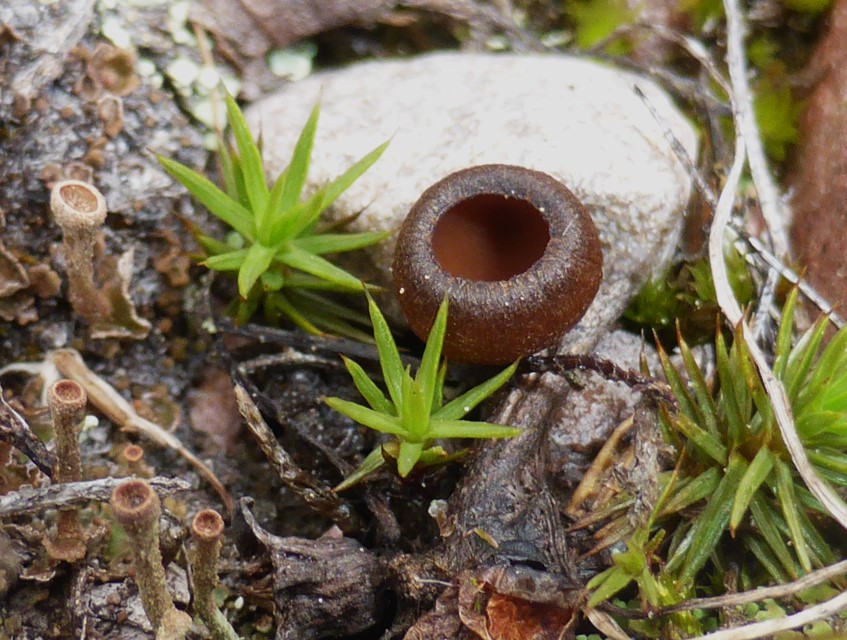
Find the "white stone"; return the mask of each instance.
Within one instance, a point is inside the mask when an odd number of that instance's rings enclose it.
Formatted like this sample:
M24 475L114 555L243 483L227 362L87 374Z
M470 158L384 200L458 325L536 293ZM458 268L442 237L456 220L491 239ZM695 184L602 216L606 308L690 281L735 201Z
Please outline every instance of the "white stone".
M369 62L318 74L288 86L253 106L246 115L253 131L261 131L267 168L273 178L285 167L307 115L320 95L321 113L307 188L313 190L335 178L376 145L391 137L391 143L382 158L338 200L330 215L335 218L363 212L350 229L397 229L411 206L426 188L451 172L474 165L489 163L515 164L546 172L561 180L584 202L598 227L604 251L604 279L595 302L579 325L569 335L564 346L577 350L589 349L607 326L617 318L644 282L665 267L675 248L692 184L664 135L668 129L692 158L697 156L696 132L655 82L587 59L561 56L440 53L404 60ZM389 285L393 238L367 253L378 271L367 275L378 284ZM664 121L660 126L635 91L637 85Z

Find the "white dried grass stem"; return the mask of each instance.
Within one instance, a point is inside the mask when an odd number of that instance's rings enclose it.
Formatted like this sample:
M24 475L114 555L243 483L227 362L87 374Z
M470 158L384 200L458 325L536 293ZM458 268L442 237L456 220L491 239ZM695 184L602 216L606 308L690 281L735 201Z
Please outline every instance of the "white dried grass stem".
M788 255L788 235L787 228L790 221L790 213L786 201L782 197L769 169L759 129L755 119L752 95L749 84L744 43L746 32L746 22L737 0L723 0L727 19L727 64L731 83L736 135L745 139L750 170L757 192L762 214L769 229L774 251L779 257Z
M775 619L723 630L689 639L690 640L756 640L760 638L771 638L777 633L797 628L835 615L847 607L847 592L843 592L827 601L784 618Z

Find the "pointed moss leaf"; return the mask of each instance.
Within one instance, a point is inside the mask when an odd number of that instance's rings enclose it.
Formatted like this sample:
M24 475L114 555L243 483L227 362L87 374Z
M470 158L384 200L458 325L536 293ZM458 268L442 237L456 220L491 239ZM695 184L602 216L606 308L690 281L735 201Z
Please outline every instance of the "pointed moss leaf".
M735 383L733 373L734 373L722 334L718 331L716 339L716 360L720 385L720 403L725 413L726 428L729 441L737 443L743 441L748 418L742 415L742 407L738 397L738 387Z
M238 284L239 292L242 298L246 298L253 286L261 275L269 268L275 254L276 250L257 243L251 246L248 250L238 274Z
M234 316L234 322L236 326L242 326L246 324L253 315L258 307L260 300L256 297L252 297L245 300L237 296L232 302L227 311L229 314Z
M710 467L688 483L682 488L674 492L662 505L660 515L669 515L680 511L690 506L699 501L710 497L720 481L720 473L717 467Z
M452 453L448 454L444 448L440 446L434 446L423 450L420 457L419 463L425 466L436 466L459 460L465 458L468 453L469 449L461 449Z
M323 330L338 336L346 337L367 344L375 344L372 335L356 327L355 325L366 326L370 325L368 317L356 311L329 300L314 292L294 289L288 289L285 296L297 307L304 316L309 318L311 322L318 326Z
M226 253L232 250L232 246L199 232L195 232L194 237L206 253L207 256L209 256Z
M247 257L248 253L247 249L238 250L211 256L205 259L202 264L210 269L218 271L238 271Z
M427 438L430 421L430 404L425 398L420 385L409 376L410 383L408 396L410 412L404 416L404 422L408 430L408 439L416 442L420 442Z
M797 558L805 572L810 572L812 569L805 538L798 513L800 508L795 497L794 482L790 468L784 461L776 460L777 495L785 522L787 523L791 538Z
M340 176L331 182L325 189L325 206L328 207L376 162L384 152L390 142L390 140L378 146L357 162Z
M516 428L504 425L500 425L481 422L458 420L433 420L430 424L428 435L432 439L447 438L505 438L514 437L523 433L523 429Z
M244 178L244 173L240 159L230 146L230 156L232 159L232 168L233 172L232 177L235 187L236 200L246 209L251 210L251 203L247 193L247 189Z
M289 209L282 209L273 214L273 218L270 224L269 236L272 242L278 245L290 240L297 238L303 233L306 226L306 221L316 219L323 210L323 192L321 191L308 200L297 204Z
M800 339L790 355L784 376L784 382L788 396L792 403L796 402L814 362L829 323L825 318L821 318Z
M804 443L808 445L820 435L828 431L834 431L839 424L844 425L845 416L843 412L825 411L814 411L807 408L800 415L796 421L797 429Z
M793 579L799 578L799 568L784 540L779 524L780 517L767 500L761 493L756 493L750 503L750 511L755 526L784 570Z
M404 441L400 443L397 461L397 467L399 476L405 479L417 463L420 458L423 447L423 443L416 443Z
M282 209L289 209L299 202L301 193L307 177L320 109L318 102L313 108L307 121L301 132L292 155L287 171L288 177L286 181L281 203Z
M746 469L746 461L740 456L732 455L724 476L712 496L696 519L680 545L675 549L666 566L667 571L677 573L680 583L688 583L699 572L714 549L726 528L729 519L733 493L738 482Z
M380 468L385 465L385 460L383 456L381 447L378 447L370 452L358 467L346 478L332 490L336 492L340 492L348 489L357 484Z
M708 456L721 465L725 465L727 460L727 450L720 440L700 427L685 414L680 413L670 419L678 430L701 451ZM662 412L667 412L663 406Z
M718 435L716 411L713 398L699 366L689 348L678 329L678 344L688 375L691 387L695 395L697 402L695 408L700 416L707 431L714 436Z
M285 277L280 271L270 270L263 273L260 277L261 284L264 291L269 292L276 292L283 288L285 281Z
M374 329L374 336L379 354L379 358L384 380L391 399L395 406L399 409L402 404L402 398L401 394L404 374L404 370L396 344L386 321L378 307L371 296L367 294L370 318Z
M825 448L821 448L808 451L809 459L815 466L825 468L836 472L847 477L847 455L836 450Z
M412 388L414 383L410 373L411 365L407 365L403 372L403 376L401 381L400 394L401 401L398 407L398 414L404 426L408 431L408 426L414 410L412 404Z
M771 577L775 583L782 584L790 582L791 578L781 565L770 547L763 539L753 536L744 536L744 545L749 549L757 561Z
M622 567L616 565L593 579L592 584L597 580L594 591L592 592L587 604L588 608L592 608L606 601L623 589L633 580L633 576ZM602 581L596 579L602 577Z
M728 383L733 387L738 403L740 414L745 423L750 420L752 409L752 401L750 389L745 376L739 363L739 359L743 357L740 354L744 345L735 340L732 344L728 352L728 361L730 364L729 376L725 378L721 378L721 385ZM718 338L722 342L722 335Z
M776 343L773 371L777 378L782 379L786 370L790 354L793 331L794 310L797 300L798 290L795 286L792 290L787 299L783 308Z
M216 186L204 177L185 166L177 162L161 156L157 156L159 161L168 173L182 184L213 214L248 239L253 240L255 232L254 223L251 213L247 209L227 195Z
M292 304L287 295L283 293L273 293L268 296L266 300L266 307L269 306L286 317L299 328L312 335L323 335L323 331L299 309L296 305Z
M845 375L844 367L847 362L845 355L847 351L847 326L838 331L824 349L819 359L813 368L808 385L810 389L818 391L838 375Z
M236 170L232 153L224 140L222 133L216 130L217 148L222 177L226 193L233 199L243 204L241 199L236 180Z
M336 284L309 274L298 272L286 273L286 287L297 290L322 291L348 291L348 287L339 288Z
M355 403L334 397L324 398L325 403L333 409L355 421L377 431L394 435L405 436L406 432L397 417L387 415Z
M287 248L277 253L276 259L289 266L321 278L333 283L339 287L343 287L350 291L360 291L363 287L361 281L342 269L334 265L325 259L290 244Z
M314 291L299 289L294 289L289 291L289 295L296 299L298 304L316 312L320 311L328 313L338 318L355 322L364 326L370 326L369 316L357 310L346 306L328 298L321 294ZM372 336L368 336L368 341L373 342Z
M281 201L287 177L287 171L283 171L275 181L270 191L266 208L257 224L258 229L257 234L260 240L268 245L275 244L271 232L272 225L282 211Z
M317 325L326 333L345 338L366 344L374 344L372 336L364 331L360 330L351 323L323 312L317 314L310 311L308 315L316 325Z
M344 356L342 356L345 365L352 378L355 385L360 393L374 410L389 415L394 415L396 412L395 408L382 392L370 378L361 366L354 361Z
M686 387L685 383L679 373L673 365L664 349L661 346L657 336L657 345L659 345L657 352L662 370L674 396L680 406L681 411L692 421L696 421L698 416L693 400Z
M294 239L292 243L309 252L318 255L330 253L340 253L374 245L387 238L391 232L363 232L365 233L337 234L320 234Z
M263 216L266 209L268 197L268 189L264 173L260 151L249 130L240 109L232 96L226 93L225 98L228 120L239 151L239 156L246 193L251 205L252 211L259 217Z
M827 566L833 564L836 560L831 543L824 539L814 526L805 509L800 509L797 513L810 556L813 564L817 566ZM800 491L797 491L798 499L800 499Z
M586 587L587 589L592 590L597 588L605 582L612 573L617 569L619 570L621 568L614 565L599 573L594 576L587 582Z
M430 409L430 413L433 414L439 409L443 398L444 383L446 378L447 367L447 363L445 359L442 363L439 369L434 390L432 395L433 401Z
M768 447L762 447L751 462L735 491L729 525L730 531L734 532L739 525L749 506L750 500L759 489L770 473L776 459Z
M287 231L289 238L298 236L311 229L316 222L321 212L332 205L339 196L347 189L379 158L389 143L387 142L373 150L343 174L314 195L306 202L310 213L299 216L291 222Z
M416 375L416 379L422 394L422 400L428 409L432 408L434 402L433 397L437 383L437 379L443 344L447 325L448 303L446 295L439 308L427 339L425 349Z
M489 397L507 382L516 371L517 361L502 371L496 376L464 393L446 404L433 414L433 419L444 420L455 420L464 416L484 400Z

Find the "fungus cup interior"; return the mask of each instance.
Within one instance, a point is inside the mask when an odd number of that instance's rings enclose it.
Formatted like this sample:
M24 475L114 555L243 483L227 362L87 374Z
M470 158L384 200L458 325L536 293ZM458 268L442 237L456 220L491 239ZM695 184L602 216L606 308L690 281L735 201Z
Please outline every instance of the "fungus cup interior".
M69 206L78 211L85 213L90 213L97 210L98 204L96 196L87 188L83 186L74 184L61 186L60 191L61 197Z
M432 238L432 246L436 259L443 269L454 276L476 281L496 281L507 280L528 270L542 257L550 239L549 227L541 213L528 201L497 194L481 194L466 199L443 213L435 226Z
M152 498L152 489L144 483L139 481L128 481L117 487L113 495L115 500L120 507L126 511L132 511L141 510Z
M138 445L132 444L127 444L123 450L123 454L124 458L127 462L137 462L141 460L144 456L144 449Z
M224 523L222 517L216 511L210 510L205 510L197 513L193 520L193 529L195 534L203 538L213 538L219 536L222 532L224 528Z
M54 396L61 402L65 404L78 403L84 401L85 395L83 388L77 383L71 380L61 380L54 385L53 390Z

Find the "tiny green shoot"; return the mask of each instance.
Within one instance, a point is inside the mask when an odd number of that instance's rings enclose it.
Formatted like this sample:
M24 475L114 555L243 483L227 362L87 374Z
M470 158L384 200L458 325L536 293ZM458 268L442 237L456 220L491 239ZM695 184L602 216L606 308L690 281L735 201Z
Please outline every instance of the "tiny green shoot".
M305 199L304 192L319 115L319 105L315 106L299 136L288 167L269 185L265 175L261 153L235 100L226 95L227 117L235 143L235 148L220 140L219 151L225 190L220 189L205 177L176 161L160 156L159 160L167 172L186 187L208 210L234 230L226 243L201 234L198 239L208 255L202 263L212 270L237 273L239 303L235 311L238 322L247 322L262 301L267 316L273 321L285 317L306 331L316 334L326 331L350 335L348 320L357 319L338 315L338 305L324 296L323 292L358 292L364 287L360 280L327 260L324 255L350 251L379 243L387 233L373 232L344 234L323 232L318 226L320 215L382 155L389 142L379 145L332 182Z
M514 374L517 363L512 364L497 375L444 404L443 392L447 363L440 358L447 326L448 303L446 297L439 309L428 337L421 363L413 378L410 366L404 367L396 344L385 319L373 299L368 295L370 315L387 395L370 379L362 367L351 359L343 359L357 389L367 402L367 406L334 397L324 399L332 409L371 429L393 436L393 441L378 447L368 455L356 471L335 489L340 490L348 488L385 464L386 455L396 460L397 474L405 478L418 463L424 466L440 464L454 458L434 442L439 439L460 438L502 438L517 436L523 430L507 426L461 419L501 387Z

